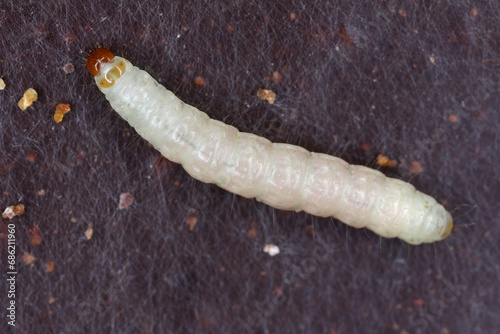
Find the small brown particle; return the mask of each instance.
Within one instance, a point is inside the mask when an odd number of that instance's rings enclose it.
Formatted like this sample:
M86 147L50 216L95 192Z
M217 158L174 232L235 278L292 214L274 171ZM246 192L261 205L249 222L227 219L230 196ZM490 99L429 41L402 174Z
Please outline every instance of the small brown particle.
M1 90L5 89L6 85L6 84L2 78L0 78L0 90Z
M43 189L42 189L38 191L37 190L37 194L40 196L44 196L46 193L47 192Z
M54 121L57 123L60 123L63 119L64 115L70 111L71 109L71 108L69 104L58 104L55 109L54 117Z
M29 228L29 233L32 245L36 246L40 244L42 242L42 238L40 232L39 227L35 226L33 226Z
M380 153L377 157L376 162L378 165L386 167L393 167L397 165L397 161L386 156L381 154Z
M272 78L273 82L277 84L281 82L282 78L281 74L277 71L274 71L272 75Z
M36 259L34 255L30 253L23 253L21 256L22 261L27 265L32 265L35 261Z
M297 17L297 15L296 14L292 12L291 14L290 12L290 20L292 20L292 21L296 19Z
M418 174L423 172L424 170L421 164L417 161L413 161L410 166L409 170L411 174Z
M473 17L476 17L478 14L478 10L476 8L472 8L470 11L470 15Z
M49 304L53 304L57 299L56 297L51 297L49 300Z
M197 217L194 215L189 215L187 218L187 222L190 231L193 231L197 222Z
M28 153L26 157L27 161L31 163L35 162L37 157L38 156L34 153Z
M401 9L399 11L398 9L398 14L403 17L406 17L407 16L407 12L405 10Z
M367 151L371 149L371 144L369 143L363 143L362 142L361 147L364 151Z
M429 59L432 64L434 64L436 60L434 56L430 56L430 58Z
M85 232L85 236L87 240L90 240L92 238L93 234L93 227L94 226L90 225Z
M70 62L66 64L63 67L63 71L67 74L73 73L75 69L75 66Z
M55 266L54 262L53 261L49 261L47 262L46 263L46 271L48 272L52 272L54 270Z
M32 88L29 88L29 89L25 91L24 95L18 103L19 108L23 111L27 109L30 106L37 100L38 96L37 92Z
M230 25L226 25L226 29L231 33L234 32L234 27L233 27Z
M134 201L134 196L129 193L121 193L120 196L119 205L119 209L122 210L128 208Z
M196 85L200 86L204 86L206 84L206 80L202 77L201 76L197 76L194 81Z
M70 43L74 41L77 37L75 34L69 33L63 36L64 43L65 42L66 43Z
M459 119L457 115L451 114L448 117L448 121L454 124L458 122L458 118Z
M312 237L316 237L317 236L317 232L313 225L309 225L302 227L302 230Z
M258 233L256 229L254 228L250 228L252 229L248 230L248 234L251 238L255 238L256 237Z
M276 98L276 94L273 91L265 89L259 88L259 90L257 92L257 97L262 100L266 100L269 104L273 104L274 103Z
M413 304L418 307L420 307L424 305L424 300L420 298L415 299L413 300Z
M17 205L13 205L6 208L2 214L2 217L5 218L11 219L16 216L20 216L24 214L24 211L25 207L23 204L19 204Z

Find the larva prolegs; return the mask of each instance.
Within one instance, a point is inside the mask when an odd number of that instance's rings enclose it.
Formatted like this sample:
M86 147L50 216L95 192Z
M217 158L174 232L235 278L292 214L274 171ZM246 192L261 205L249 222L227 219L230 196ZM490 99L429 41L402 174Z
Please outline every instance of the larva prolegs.
M245 197L253 197L265 203L281 209L303 211L323 217L332 216L356 228L365 227L387 238L398 237L412 244L441 240L448 236L453 226L451 215L431 197L418 191L409 183L386 177L381 173L363 166L350 165L341 159L323 154L309 152L303 148L287 144L274 144L262 137L240 132L233 127L212 119L197 109L182 102L164 87L160 85L146 72L139 69L123 58L114 57L108 49L98 49L90 54L87 64L99 88L103 92L113 108L136 129L139 134L147 140L167 158L182 165L194 177L204 182L214 183L230 191Z

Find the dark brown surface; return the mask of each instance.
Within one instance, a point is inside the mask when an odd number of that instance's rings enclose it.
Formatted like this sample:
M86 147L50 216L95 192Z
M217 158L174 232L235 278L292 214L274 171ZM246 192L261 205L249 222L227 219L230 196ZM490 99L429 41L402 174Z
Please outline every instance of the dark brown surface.
M499 4L495 1L426 1L421 6L408 1L242 1L238 2L160 1L32 1L4 1L0 5L0 75L9 84L0 94L0 209L19 203L25 204L25 215L15 218L18 256L17 300L17 333L493 333L499 326L499 207L500 51ZM212 117L274 141L298 144L313 151L335 154L351 163L373 165L379 153L398 160L398 166L381 168L386 175L410 181L419 189L435 197L452 211L458 225L446 242L412 248L398 240L382 239L368 231L352 229L334 220L280 211L193 180L180 166L164 160L112 110L84 66L88 51L101 45L139 65L185 101L208 113ZM1 333L6 325L6 219L1 220ZM16 106L24 91L32 86L39 92L39 100L24 112ZM61 103L71 104L71 110L58 125L53 119L54 108ZM276 102L272 105L256 97L260 87L276 92ZM266 243L278 244L282 252L273 258L261 251ZM133 204L119 210L121 193L133 195ZM33 265L26 265L28 253L36 257ZM410 173L422 167L424 172L415 176Z

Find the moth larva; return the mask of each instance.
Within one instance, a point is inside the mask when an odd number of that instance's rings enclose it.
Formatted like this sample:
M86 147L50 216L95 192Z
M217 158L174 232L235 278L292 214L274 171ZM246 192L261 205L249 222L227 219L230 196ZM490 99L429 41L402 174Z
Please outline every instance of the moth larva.
M300 211L323 217L332 216L356 228L365 227L386 238L398 237L412 244L442 240L450 234L453 224L451 215L433 198L416 190L411 184L400 180L386 177L381 172L362 166L350 165L341 159L324 154L310 152L298 146L271 142L263 137L240 132L234 127L212 119L194 107L184 103L145 72L134 66L124 58L114 56L108 49L100 48L91 53L87 61L87 68L95 77L96 84L116 111L147 140L168 159L181 164L192 177L207 183L213 183L227 190L247 198L254 198L278 209Z

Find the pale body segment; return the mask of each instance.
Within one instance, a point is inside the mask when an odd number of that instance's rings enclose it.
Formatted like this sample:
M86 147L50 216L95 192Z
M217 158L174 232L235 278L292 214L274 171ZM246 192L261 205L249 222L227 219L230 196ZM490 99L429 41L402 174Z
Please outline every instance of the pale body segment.
M438 241L448 236L453 226L451 215L433 198L416 190L410 183L384 176L381 172L363 166L351 165L339 158L324 154L310 152L303 148L289 144L273 143L266 139L252 134L240 132L234 127L209 118L204 112L184 103L147 73L134 66L124 58L111 56L104 60L94 55L99 49L90 55L87 65L97 65L96 83L112 106L142 137L148 141L168 159L181 164L190 175L203 182L216 184L222 188L247 198L253 198L279 209L305 212L322 217L334 217L347 224L357 228L365 227L386 238L398 237L412 244Z

